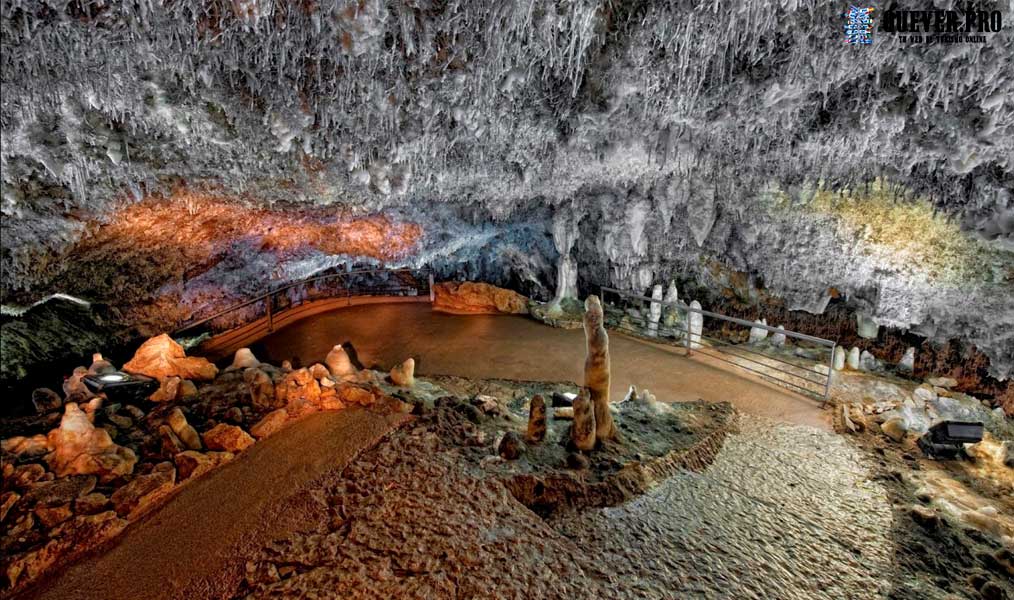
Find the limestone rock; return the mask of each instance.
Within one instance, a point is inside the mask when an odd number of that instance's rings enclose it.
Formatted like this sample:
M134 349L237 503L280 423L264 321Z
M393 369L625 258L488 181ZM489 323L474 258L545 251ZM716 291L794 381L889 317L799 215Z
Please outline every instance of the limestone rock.
M955 387L958 383L956 379L948 377L931 377L926 380L930 385L937 387L948 389Z
M894 417L881 424L881 429L883 433L896 442L901 442L907 433L906 423L904 419L900 417Z
M27 506L39 506L50 507L64 505L72 502L79 497L88 494L95 488L97 481L96 476L86 475L78 475L58 478L52 481L36 483L25 491L22 501Z
M528 443L537 444L544 440L547 428L546 407L544 399L541 395L535 394L530 401L530 408L528 424L525 439Z
M840 371L845 368L846 358L846 354L844 348L840 346L836 346L834 350L833 359L833 369Z
M78 497L74 502L74 509L77 514L84 515L96 514L105 510L109 504L109 499L103 494L99 492L93 492Z
M596 440L608 440L616 437L616 427L609 409L610 368L609 341L604 325L604 317L601 304L597 296L592 295L587 298L585 304L584 326L586 342L586 358L584 368L584 386L594 409L595 433L592 443ZM575 408L575 422L577 419L577 412Z
M251 403L255 409L262 410L273 408L278 405L278 401L273 380L265 371L257 368L246 368L243 373L243 378L251 397Z
M97 429L75 403L68 403L59 428L52 430L48 436L48 442L54 451L45 458L50 468L57 476L81 474L96 474L104 483L131 473L138 459L131 450L117 445L112 440L108 432L102 429Z
M566 458L566 462L567 468L574 470L585 470L590 468L591 464L588 457L578 452L570 452Z
M123 370L128 372L141 374L161 380L171 376L200 381L209 381L215 378L218 372L217 367L204 358L194 357L186 357L184 349L167 334L162 334L145 341L136 352L131 360L124 365Z
M583 389L573 403L573 420L571 428L571 441L576 449L583 451L590 451L595 448L596 438L596 429L594 408L585 389Z
M914 371L915 357L915 347L909 347L897 365L899 371L901 372L910 374Z
M768 334L768 330L758 325L767 325L766 320L763 319L755 321L755 326L751 327L749 334L749 343L757 343L766 339Z
M688 326L691 348L697 349L702 347L703 321L703 317L702 313L690 311L688 319L689 324ZM690 303L690 308L698 311L702 309L701 304L695 300Z
M39 506L35 508L34 512L38 520L45 528L50 529L74 516L70 503L64 504L52 507Z
M671 281L668 287L663 300L665 304L663 308L662 327L672 335L680 320L680 313L677 307L678 299L678 291L675 281Z
M321 390L318 381L311 375L309 369L303 368L288 372L275 387L275 406L285 406L301 399L317 408L320 400Z
M184 379L180 382L177 394L177 399L180 400L188 401L197 397L198 395L198 391L194 382L188 379Z
M777 327L778 331L772 334L770 338L770 344L775 347L783 347L786 341L786 336L784 332L784 327L780 325ZM843 358L844 360L844 353Z
M32 403L35 409L38 414L46 414L60 409L63 404L63 399L55 392L48 388L37 388L32 393Z
M521 457L523 449L523 443L517 434L511 431L504 434L498 446L498 453L500 457L506 460L515 460Z
M23 489L40 480L46 475L46 469L42 465L35 463L30 463L15 467L9 476L5 469L5 479L13 482L14 487Z
M311 376L320 381L330 377L330 372L328 368L324 365L320 363L314 363L309 369Z
M376 400L374 394L369 390L355 384L347 383L335 388L337 396L344 404L356 404L364 406L372 405Z
M516 292L484 283L468 282L443 282L433 285L434 297L433 310L464 314L527 314L528 298Z
M283 427L287 421L289 416L285 408L272 411L266 415L250 429L250 433L257 439L262 439L276 432Z
M341 345L335 345L325 358L324 364L325 364L333 377L340 378L349 375L354 375L357 370L345 350Z
M62 388L64 392L66 402L70 402L81 403L86 401L94 395L83 382L83 377L88 376L88 371L83 367L76 367L71 376L64 381Z
M242 425L244 420L244 416L242 411L238 406L234 406L227 409L222 415L222 419L227 422L238 425Z
M653 300L650 304L649 310L648 329L648 335L652 337L657 337L659 324L662 312L662 306L661 302L663 298L663 290L661 284L657 284L653 286L651 296Z
M168 425L161 425L158 430L161 442L161 457L170 458L186 449L184 444Z
M159 403L172 402L177 399L181 382L181 378L177 376L170 376L161 380L159 387L149 398L150 402Z
M2 440L0 446L3 452L12 454L21 459L34 459L41 458L51 451L47 437L41 433L30 437L18 436Z
M175 456L174 461L176 465L179 480L182 481L198 477L232 460L236 456L230 452L213 452L203 453L195 451L185 451Z
M880 370L881 366L881 362L868 351L863 351L859 361L860 369L865 371L872 372Z
M261 363L255 356L249 348L244 347L237 350L234 355L234 358L229 368L235 370L260 367Z
M860 337L867 339L875 339L878 337L879 327L873 319L862 313L859 312L855 313L857 324L857 332Z
M198 450L202 449L200 434L190 425L182 411L178 408L174 408L168 415L166 421L169 426L185 447L185 449Z
M110 498L117 514L132 521L155 506L169 494L174 489L176 478L176 471L171 463L161 463L149 474L137 476L126 485L115 491Z
M240 452L244 450L255 443L254 438L237 426L221 423L211 429L203 434L203 440L208 449L225 451L235 453Z
M408 358L402 363L392 368L390 372L390 376L393 383L400 387L412 387L414 384L414 374L415 362L413 358Z
M109 373L117 371L116 367L111 363L103 358L102 353L94 353L92 357L92 363L88 369L89 374L100 374Z
M17 492L11 491L0 494L0 523L4 522L11 509L18 503L20 496Z
M850 369L855 370L860 370L860 362L861 356L860 351L858 347L852 347L849 352L847 358L847 364Z

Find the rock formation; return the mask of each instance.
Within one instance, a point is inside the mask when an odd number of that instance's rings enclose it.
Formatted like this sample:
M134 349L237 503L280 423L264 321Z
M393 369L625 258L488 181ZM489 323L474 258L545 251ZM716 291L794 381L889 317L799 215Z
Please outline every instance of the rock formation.
M340 345L335 345L327 355L324 362L333 377L340 378L346 376L355 374L356 370L344 348Z
M289 416L286 410L282 408L273 411L264 416L258 423L251 427L250 432L256 439L261 439L270 435L281 429L287 421Z
M852 347L848 353L847 360L847 364L850 369L855 370L859 370L861 365L860 364L861 355L858 347Z
M652 300L649 307L648 330L648 335L652 337L657 337L658 333L659 323L662 313L662 306L661 302L663 298L663 290L660 284L653 285L651 296Z
M841 346L835 346L833 357L833 369L840 371L845 368L846 358L846 354L844 348Z
M218 371L217 367L206 359L198 357L187 357L183 348L167 334L162 334L146 341L138 349L131 360L124 364L123 370L132 373L137 373L162 380L168 377L176 376L181 378L202 381L208 381L214 379Z
M94 474L104 483L131 473L138 458L130 449L115 444L106 430L94 426L83 411L74 403L68 403L59 428L52 430L48 436L48 444L53 450L45 459L52 471L58 476L86 474Z
M615 437L616 431L609 405L610 368L608 335L604 327L602 306L597 296L592 295L587 298L585 304L584 326L586 341L586 357L584 369L584 386L588 391L589 398L594 408L596 437L600 441L609 440Z
M234 355L234 358L229 368L232 369L242 369L259 367L261 363L255 356L249 348L244 347L237 350Z
M101 353L93 353L93 360L88 370L89 374L100 374L114 372L117 370L115 366L107 360L104 359Z
M243 377L251 398L252 405L256 408L262 410L271 408L277 406L277 402L274 383L271 377L264 371L258 368L246 368L243 373Z
M241 452L255 443L255 439L238 426L220 423L203 434L203 441L209 450L225 451L235 453Z
M528 424L525 439L527 443L536 444L542 442L546 436L547 424L546 404L542 396L536 393L531 399L530 403Z
M32 403L35 409L38 414L46 414L61 409L64 400L55 392L47 388L38 388L32 392Z
M310 373L308 369L304 368L291 371L285 374L282 379L275 387L275 406L282 407L292 404L298 401L303 401L315 406L319 404L321 389L319 383Z
M786 341L786 337L783 326L778 326L776 332L771 335L770 340L770 344L775 347L783 347Z
M915 348L909 346L897 366L899 372L910 374L914 371L915 361Z
M202 449L201 439L198 433L194 427L190 425L181 409L177 407L170 412L166 419L166 423L187 449L194 450L198 450Z
M596 419L594 407L586 389L582 389L573 403L573 418L570 436L571 442L576 449L587 452L594 449L596 442Z
M516 292L484 283L468 282L443 282L434 285L435 297L432 309L445 312L461 314L528 314L528 299Z
M413 358L408 358L402 363L392 368L390 372L391 381L396 385L402 387L412 387L414 384L414 376L415 362Z
M680 321L680 312L678 306L678 290L675 281L670 281L664 297L664 302L662 322L663 327L666 333L673 336L677 333L675 330Z
M763 327L760 327L759 325L767 325L766 319L762 319L755 322L758 326L750 327L748 343L757 343L766 339L768 335L768 330Z

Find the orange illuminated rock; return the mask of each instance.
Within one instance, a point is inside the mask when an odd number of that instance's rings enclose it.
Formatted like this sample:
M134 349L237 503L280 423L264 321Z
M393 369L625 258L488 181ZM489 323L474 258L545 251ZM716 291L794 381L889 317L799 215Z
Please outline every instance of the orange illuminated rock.
M270 435L276 432L283 427L289 417L288 412L284 409L278 409L267 414L256 424L250 430L251 434L256 438L261 439Z
M289 372L284 377L275 387L276 406L285 406L298 400L302 400L317 406L319 403L321 392L319 383L313 376L308 369L304 368Z
M413 358L408 358L402 363L391 369L390 374L391 381L396 385L402 387L412 387L414 384L414 373L415 363Z
M528 298L516 292L484 283L468 282L444 282L435 284L434 289L435 295L433 309L446 312L472 314L528 314Z
M337 397L345 404L357 404L365 406L372 405L375 401L375 395L370 391L361 387L351 384L345 384L336 388Z
M52 430L46 439L53 452L45 457L50 469L58 476L82 474L95 474L104 482L132 473L137 458L131 450L115 444L106 430L94 426L83 411L74 403L68 403L59 428Z
M332 376L339 378L348 375L355 375L356 369L347 353L341 345L335 345L326 357L324 363Z
M217 425L203 434L203 440L206 447L210 450L218 450L236 453L244 450L255 443L255 439L238 426L221 423Z
M138 349L132 359L124 365L123 369L128 372L140 374L161 379L175 376L184 379L203 381L210 381L217 375L218 371L217 367L206 359L197 357L187 357L183 348L167 334L162 334L146 341Z
M213 452L203 453L191 450L180 453L173 458L177 468L178 477L180 481L198 477L232 460L236 456L230 452Z

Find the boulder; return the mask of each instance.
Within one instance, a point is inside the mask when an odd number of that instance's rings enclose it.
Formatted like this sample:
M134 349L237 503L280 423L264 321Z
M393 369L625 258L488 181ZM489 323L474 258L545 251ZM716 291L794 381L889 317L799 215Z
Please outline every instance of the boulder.
M167 415L166 422L185 447L184 449L196 450L200 450L202 446L200 437L197 431L188 422L182 411L178 408L175 408Z
M546 405L542 395L535 394L530 401L530 410L528 424L525 439L528 443L537 444L544 440L547 430Z
M175 456L174 461L176 465L179 480L182 481L198 477L232 460L236 456L230 452L213 452L203 453L195 451L185 451Z
M337 378L355 374L357 370L352 363L350 358L344 349L341 345L335 345L327 355L324 362L331 375Z
M470 282L443 282L433 285L434 298L433 310L461 314L528 314L528 298L516 292L484 283Z
M145 341L136 352L131 360L124 365L123 370L128 372L141 374L161 380L172 376L199 381L209 381L214 379L218 372L217 367L206 359L197 357L187 357L183 348L167 334L162 334Z
M235 453L240 452L244 450L255 443L255 439L238 426L221 423L211 429L203 434L203 441L209 450L217 450Z
M415 363L413 358L408 358L402 363L392 368L390 372L391 381L396 385L402 387L412 387L414 384L414 373Z
M321 391L318 381L313 377L308 369L304 368L288 372L275 387L275 406L285 406L297 400L303 400L315 406L319 405Z
M881 364L879 360L868 351L863 351L860 356L859 363L860 369L864 371L872 372L880 370Z
M251 403L253 407L259 410L263 410L275 407L277 401L274 382L271 377L264 371L257 368L247 368L243 373L243 377L251 397Z
M32 393L32 403L35 409L38 414L46 414L60 409L63 404L63 399L55 392L48 388L37 388Z
M519 436L513 431L504 434L498 446L498 453L500 457L506 460L515 460L520 458L524 447Z
M244 347L239 349L235 352L233 361L228 369L233 370L252 368L260 367L261 362L257 359L249 348Z
M176 480L176 471L171 463L166 462L158 465L149 474L137 476L127 484L114 492L110 498L117 514L130 520L134 520L155 506L173 490Z
M58 476L89 474L97 475L102 482L107 482L131 473L138 459L131 450L117 445L112 440L108 432L102 429L97 429L75 403L67 403L60 427L51 431L48 436L48 442L53 451L46 458L49 467Z
M283 427L287 421L289 416L285 408L272 411L266 415L250 429L250 433L257 439L262 439L276 432Z

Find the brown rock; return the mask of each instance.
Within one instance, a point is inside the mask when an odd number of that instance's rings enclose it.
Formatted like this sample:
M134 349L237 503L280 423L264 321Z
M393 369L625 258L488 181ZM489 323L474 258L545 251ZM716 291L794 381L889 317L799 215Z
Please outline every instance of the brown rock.
M186 447L179 438L168 425L160 425L158 431L161 442L161 456L165 458L170 458L186 449Z
M881 424L881 431L895 442L901 442L904 438L907 432L904 419L898 417L894 417Z
M402 387L412 387L414 384L414 373L415 363L413 358L408 358L402 363L391 369L390 373L391 381L396 385Z
M194 451L186 451L177 455L174 459L178 470L178 474L180 481L198 477L233 459L235 455L229 452L214 452L202 453Z
M235 352L234 359L229 369L243 369L260 367L261 363L255 356L249 348L244 347L239 349Z
M498 452L500 456L506 460L515 460L520 458L523 448L523 444L517 434L513 432L506 432L502 438L498 447Z
M73 502L76 498L89 493L93 490L96 484L96 477L88 475L72 476L59 478L52 481L37 483L27 489L23 497L23 502L28 506L39 506L52 507Z
M249 368L244 371L243 376L251 397L251 402L253 406L259 410L264 410L277 406L275 386L271 378L267 373L260 369L254 368Z
M79 497L74 501L74 509L77 514L86 515L96 514L105 510L109 504L109 500L104 494L97 492L93 492Z
M320 363L314 363L309 369L310 375L319 381L329 377L330 373L329 369L324 365Z
M38 414L44 414L58 410L63 406L63 399L55 392L48 388L37 388L32 393L32 403L35 409Z
M546 407L544 399L541 395L535 394L530 401L530 411L527 430L525 440L529 443L535 444L541 442L545 437L547 429Z
M159 389L154 392L149 398L150 401L157 403L172 402L176 400L179 394L179 390L182 379L177 376L170 376L161 380Z
M355 375L356 369L352 363L350 358L341 345L335 345L326 357L324 363L328 369L331 375L339 378L348 375Z
M180 383L177 395L177 400L190 400L196 398L198 395L198 391L194 382L188 379L183 379Z
M65 564L98 546L121 532L127 524L125 520L118 518L115 512L110 511L96 515L80 516L66 522L53 531L50 541L43 547L12 558L6 565L6 574L11 588L22 588L33 581L57 563Z
M9 491L0 495L0 523L4 522L8 514L13 507L13 506L17 504L20 498L19 494L13 491Z
M583 388L573 403L573 420L571 430L571 441L576 449L583 451L590 451L594 448L596 441L595 412L586 389Z
M377 400L371 391L350 383L346 383L335 388L338 399L345 404L356 404L364 406L372 405Z
M48 444L47 437L41 433L30 437L17 436L3 440L0 444L3 452L12 454L21 459L33 459L40 458L49 453L51 449Z
M311 375L308 369L303 368L287 373L275 388L276 405L285 406L296 400L303 400L318 407L321 391L318 381Z
M36 463L30 463L15 467L10 479L15 487L23 489L35 483L45 476L46 472L44 465Z
M333 385L330 387L322 387L321 391L321 395L319 403L321 410L335 411L344 409L345 405L338 397L337 391Z
M150 474L137 476L127 484L114 492L110 498L117 514L132 520L143 514L155 506L171 492L175 484L176 473L171 463L163 463L155 468Z
M584 384L594 409L596 440L601 441L615 438L617 433L616 427L609 408L610 372L610 360L608 335L604 326L604 314L599 298L592 294L585 300L584 328L586 340L586 358L584 368Z
M126 448L116 445L105 430L95 428L84 413L73 403L68 403L59 428L52 430L48 436L48 442L54 451L45 457L50 468L57 476L80 474L96 474L102 482L106 482L131 473L137 460L133 452Z
M88 371L83 367L78 367L74 369L73 374L64 381L62 388L64 392L66 402L72 402L79 403L84 402L95 395L87 388L83 382L83 377L88 375Z
M160 379L175 376L186 379L202 381L211 381L218 373L217 367L205 359L197 357L187 357L182 347L166 334L162 334L148 340L142 344L131 360L124 365L123 370L128 372L141 374Z
M462 314L528 314L528 298L516 292L484 283L468 282L443 282L434 285L434 297L433 310Z
M203 439L206 446L211 450L221 450L235 453L240 452L256 442L254 438L237 426L220 423L208 431L203 434Z
M166 421L169 426L185 447L184 449L196 450L200 450L202 447L200 435L188 422L182 411L178 408L174 408L168 415Z
M39 506L35 508L34 512L39 521L45 528L50 529L72 517L73 513L70 503L64 504L52 507Z
M227 422L239 425L243 424L243 411L238 407L233 406L226 410L222 417L223 420Z
M287 421L289 416L286 409L278 409L267 414L256 424L251 428L250 432L256 439L261 439L270 435L282 428Z
M103 358L102 353L94 353L92 359L94 360L88 370L89 374L100 374L109 373L117 371L116 367L111 363Z

